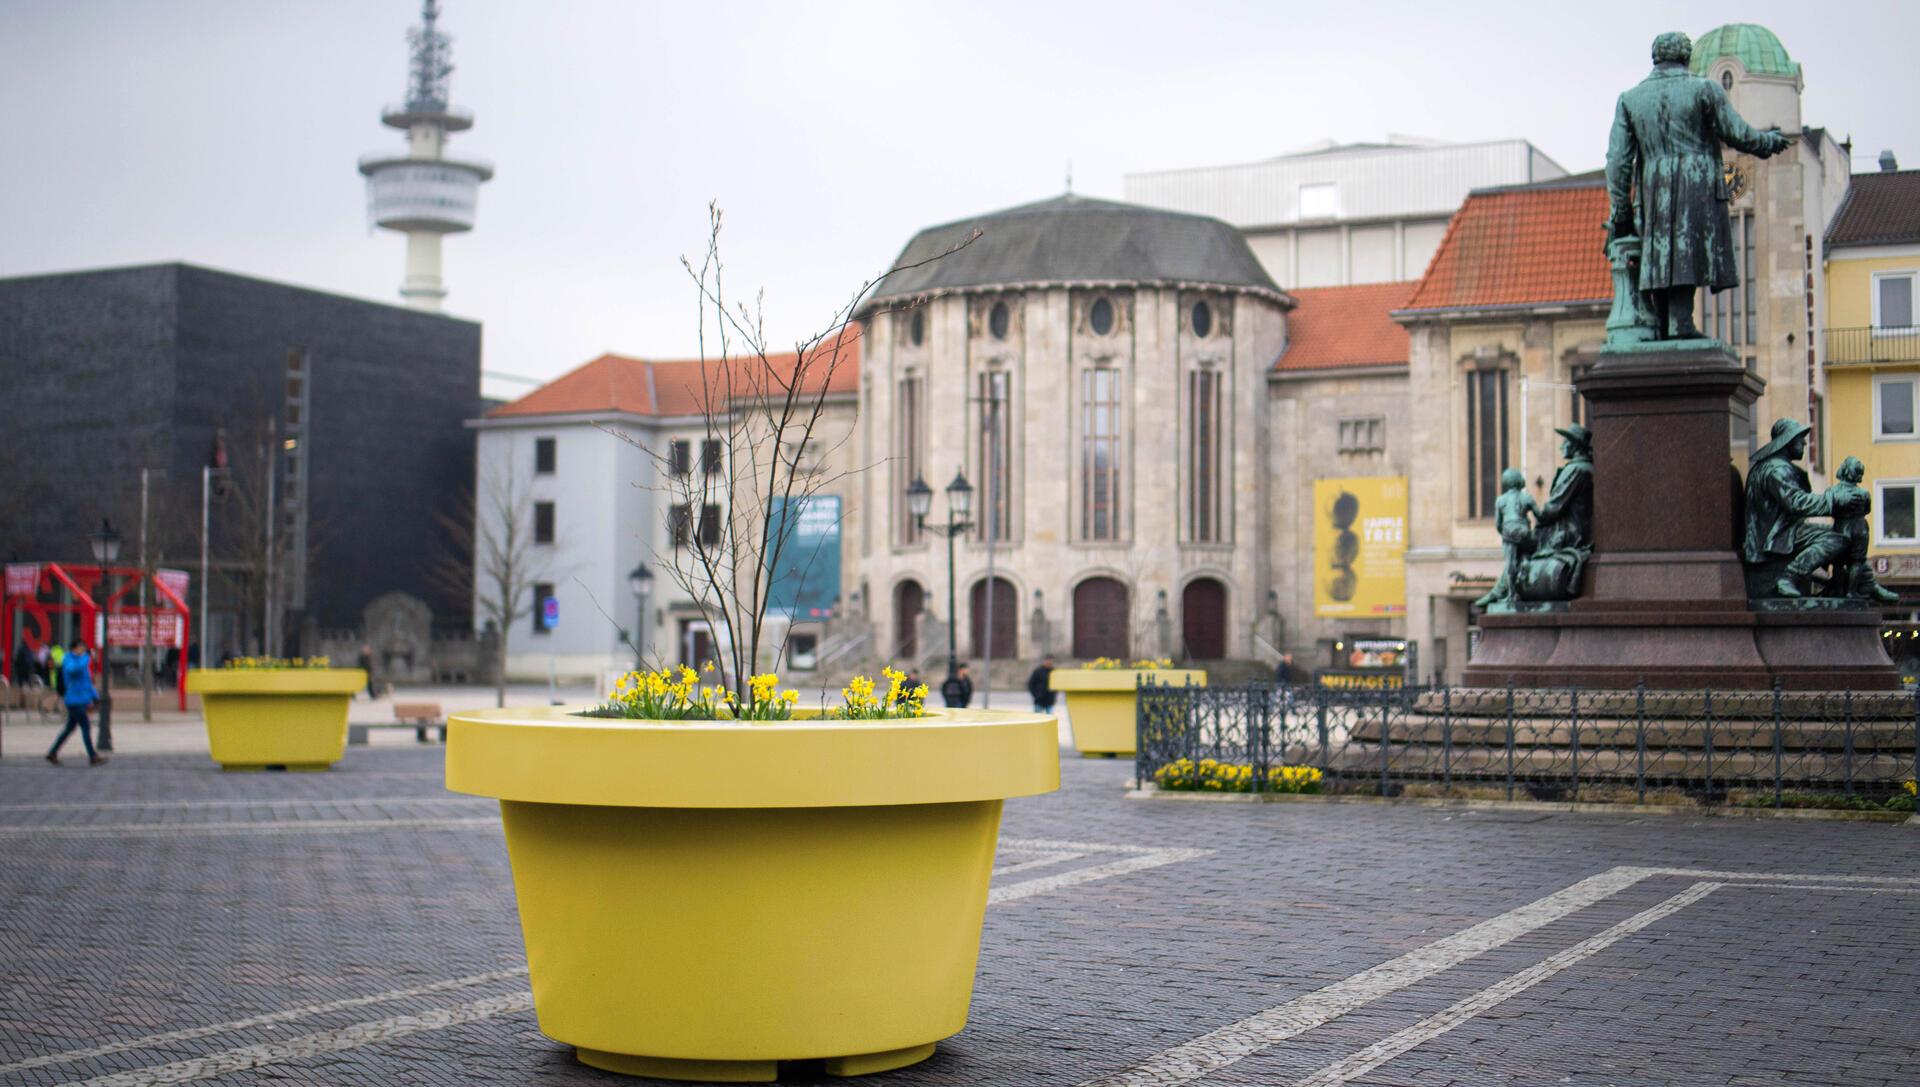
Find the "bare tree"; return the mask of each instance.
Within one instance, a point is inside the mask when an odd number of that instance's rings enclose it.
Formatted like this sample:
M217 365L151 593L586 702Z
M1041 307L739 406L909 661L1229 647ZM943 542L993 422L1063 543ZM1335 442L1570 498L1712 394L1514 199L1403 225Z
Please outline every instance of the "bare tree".
M851 374L861 330L853 323L860 301L883 276L863 282L820 332L799 339L791 353L771 353L764 328L763 292L748 303L735 303L728 297L720 245L722 211L712 203L706 251L698 265L686 257L681 262L696 286L699 310L699 367L689 386L701 419L704 442L717 451L718 465L674 465L671 451L652 447L615 429L608 431L642 450L659 469L662 493L683 512L669 548L652 547L657 563L692 602L715 636L727 680L744 700L769 634L769 607L779 572L807 506L825 491L868 466L839 471L823 467L853 436L853 427L831 438L821 425L844 365ZM928 259L890 269L888 274L932 263L972 243L978 230L964 241ZM784 651L785 627L773 655Z
M437 517L448 538L444 553L429 572L436 586L450 593L471 593L477 614L497 630L495 670L497 706L504 707L506 699L506 669L511 633L516 622L530 615L537 602L532 599L535 582L546 575L546 563L534 542L530 485L512 469L492 470L482 467L476 495L462 495L453 511Z

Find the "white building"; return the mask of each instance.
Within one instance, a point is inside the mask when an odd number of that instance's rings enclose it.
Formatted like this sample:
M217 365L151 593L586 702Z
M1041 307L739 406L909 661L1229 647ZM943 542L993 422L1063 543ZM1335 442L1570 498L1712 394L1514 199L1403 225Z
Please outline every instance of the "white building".
M1469 192L1477 188L1542 181L1565 176L1566 171L1529 142L1515 139L1465 145L1391 136L1386 143L1322 144L1261 162L1132 174L1123 179L1128 201L1216 217L1240 228L1271 278L1288 289L1413 280L1421 276L1444 235L1449 220Z

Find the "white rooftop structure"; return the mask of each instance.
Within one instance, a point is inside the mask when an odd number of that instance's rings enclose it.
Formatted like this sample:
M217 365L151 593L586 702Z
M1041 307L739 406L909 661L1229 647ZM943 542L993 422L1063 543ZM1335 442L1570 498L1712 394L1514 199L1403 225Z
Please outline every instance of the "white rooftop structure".
M1335 144L1331 141L1258 162L1128 174L1123 181L1126 201L1216 217L1240 228L1271 275L1286 289L1412 279L1421 275L1444 233L1446 223L1470 191L1478 188L1542 181L1566 176L1566 170L1526 140L1514 139L1477 143L1448 143L1391 134L1384 143Z

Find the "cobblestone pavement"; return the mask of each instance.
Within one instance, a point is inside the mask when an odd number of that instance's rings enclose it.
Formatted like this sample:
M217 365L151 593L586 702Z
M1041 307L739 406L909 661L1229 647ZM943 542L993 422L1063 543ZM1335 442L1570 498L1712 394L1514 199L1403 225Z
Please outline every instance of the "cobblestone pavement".
M1062 792L1008 804L970 1025L926 1063L872 1081L900 1085L1393 1085L1914 1084L1920 1063L1920 827L1871 823L1123 800L1127 764L1066 759ZM579 1084L624 1082L583 1066L536 1029L496 808L442 790L439 747L354 749L334 773L220 775L199 755L127 755L98 770L8 759L0 781L0 1086L61 1083ZM830 1082L805 1065L786 1065L784 1083Z

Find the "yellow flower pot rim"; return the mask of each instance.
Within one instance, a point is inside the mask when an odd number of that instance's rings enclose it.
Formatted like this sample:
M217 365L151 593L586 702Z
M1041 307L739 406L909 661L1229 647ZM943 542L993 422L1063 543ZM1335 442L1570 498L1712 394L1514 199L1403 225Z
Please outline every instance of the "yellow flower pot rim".
M727 808L833 807L964 802L1040 794L1058 789L1057 725L1053 717L1024 711L932 709L922 719L876 722L805 720L754 723L643 721L578 716L583 705L470 711L450 716L445 780L451 791L524 802L642 807Z
M363 669L195 669L188 672L188 692L198 694L237 694L292 695L305 694L350 695L367 685L367 674Z

